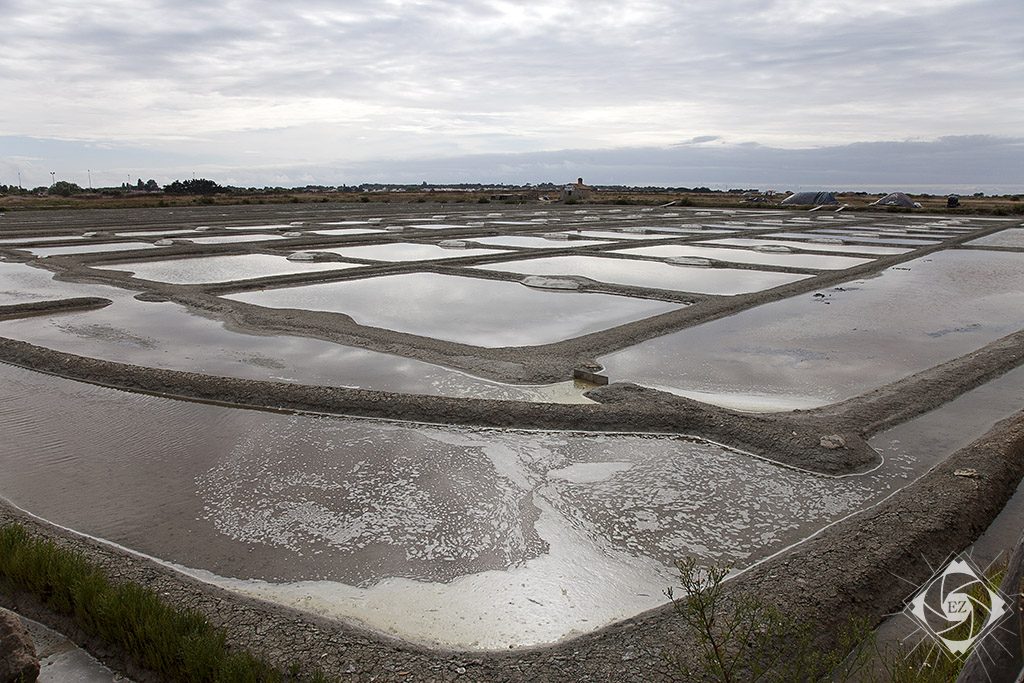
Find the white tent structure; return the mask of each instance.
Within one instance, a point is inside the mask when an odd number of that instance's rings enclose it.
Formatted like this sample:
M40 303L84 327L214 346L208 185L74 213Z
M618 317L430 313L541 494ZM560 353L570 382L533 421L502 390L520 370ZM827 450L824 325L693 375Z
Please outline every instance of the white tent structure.
M811 206L834 205L839 203L832 192L801 192L791 195L779 203L784 206Z
M893 192L871 204L871 206L887 206L907 208L921 208L921 204L913 201L904 192Z

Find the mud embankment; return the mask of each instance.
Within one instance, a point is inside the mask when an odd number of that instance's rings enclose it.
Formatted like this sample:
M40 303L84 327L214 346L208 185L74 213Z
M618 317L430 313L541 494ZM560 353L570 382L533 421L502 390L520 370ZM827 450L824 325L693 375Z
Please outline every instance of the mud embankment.
M41 372L115 388L173 398L247 408L346 415L406 421L488 427L587 431L671 433L698 436L738 448L786 465L829 474L843 474L871 469L878 461L878 455L853 432L844 436L845 446L826 446L823 437L833 437L834 431L818 432L820 426L790 419L785 415L757 415L740 413L690 400L666 395L630 385L611 385L593 393L596 399L607 403L576 405L426 396L344 388L210 376L194 373L136 366L78 356L0 337L0 361Z
M0 320L8 320L38 316L100 309L110 305L112 301L108 299L97 297L75 297L65 299L41 301L7 305L0 305Z
M347 388L209 376L196 373L150 368L82 357L0 337L0 361L51 374L120 389L189 400L250 408L335 414L419 422L505 428L667 433L699 436L791 466L834 475L863 471L878 463L878 455L865 443L867 437L935 408L1024 362L1024 330L1004 337L972 353L902 379L852 399L818 409L761 415L737 412L650 389L618 383L587 392L598 405L573 405L414 395Z

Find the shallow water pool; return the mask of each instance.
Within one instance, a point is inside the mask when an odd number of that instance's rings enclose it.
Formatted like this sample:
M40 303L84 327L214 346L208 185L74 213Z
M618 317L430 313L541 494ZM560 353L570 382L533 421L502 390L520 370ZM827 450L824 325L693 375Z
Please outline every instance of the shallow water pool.
M843 269L870 262L871 259L866 259L841 256L831 256L808 254L767 253L744 249L733 249L686 245L661 245L655 246L617 250L616 253L632 254L665 258L684 256L690 256L706 258L729 262L774 266L783 266L820 269Z
M245 254L240 255L217 256L148 261L130 262L95 266L100 269L126 271L141 279L177 284L204 284L258 278L297 273L358 268L357 264L333 262L289 262L285 257L263 254Z
M412 273L225 295L229 299L272 308L290 308L344 313L360 324L484 347L529 346L551 343L612 327L680 308L678 304L599 294L538 290L513 282L428 273Z
M612 381L630 381L741 410L767 411L814 407L848 398L964 354L1024 327L1024 254L953 250L927 256L884 271L881 275L771 303L655 339L599 358Z
M565 275L586 277L596 281L614 284L708 294L731 295L753 292L811 277L807 275L724 268L710 268L681 266L649 261L606 258L595 256L560 256L487 264L473 268L534 275Z

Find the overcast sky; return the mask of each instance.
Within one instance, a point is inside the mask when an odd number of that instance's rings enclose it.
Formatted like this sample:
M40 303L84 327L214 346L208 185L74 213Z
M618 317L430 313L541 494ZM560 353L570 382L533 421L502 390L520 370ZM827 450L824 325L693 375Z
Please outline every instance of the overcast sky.
M1019 191L1024 187L1024 49L1024 0L793 1L789 0L644 1L364 0L349 2L36 1L0 0L0 183L49 184L51 172L80 184L119 184L129 176L166 182L195 174L245 185L403 181L560 182L585 174L592 183L749 186L882 185L978 187Z

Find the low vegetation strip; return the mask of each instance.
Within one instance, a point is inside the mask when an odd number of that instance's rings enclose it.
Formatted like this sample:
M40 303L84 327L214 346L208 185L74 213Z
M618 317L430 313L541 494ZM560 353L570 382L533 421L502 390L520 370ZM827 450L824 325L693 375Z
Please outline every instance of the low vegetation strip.
M133 583L112 584L105 573L78 552L60 547L51 541L33 538L20 524L8 524L0 527L0 587L29 593L54 612L71 618L83 631L122 652L137 665L167 680L217 682L271 682L297 680L295 672L286 676L248 653L228 650L225 632L214 628L199 612L172 607L151 590ZM319 672L311 680L327 681Z

